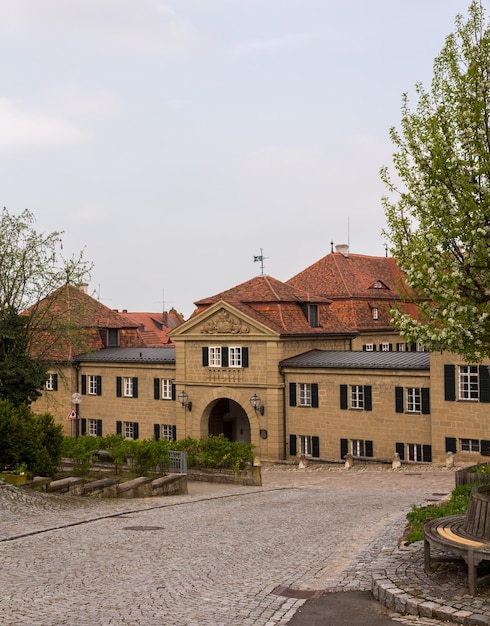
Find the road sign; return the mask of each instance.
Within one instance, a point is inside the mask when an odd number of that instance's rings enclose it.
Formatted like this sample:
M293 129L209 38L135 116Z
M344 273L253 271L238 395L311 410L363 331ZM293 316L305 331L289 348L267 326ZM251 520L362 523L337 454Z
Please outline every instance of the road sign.
M76 409L72 409L67 418L69 420L73 420L77 419L77 414L75 410Z

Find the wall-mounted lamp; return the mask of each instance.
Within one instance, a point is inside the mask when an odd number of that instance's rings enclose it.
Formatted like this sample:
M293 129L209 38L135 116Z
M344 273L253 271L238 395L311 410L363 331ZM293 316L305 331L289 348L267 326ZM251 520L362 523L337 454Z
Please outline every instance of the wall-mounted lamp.
M264 415L264 411L265 409L263 405L261 404L261 400L256 393L250 398L250 402L254 410L255 411L260 413L260 415Z
M188 400L188 395L185 391L181 391L178 395L178 398L182 406L190 411L192 410L192 402Z

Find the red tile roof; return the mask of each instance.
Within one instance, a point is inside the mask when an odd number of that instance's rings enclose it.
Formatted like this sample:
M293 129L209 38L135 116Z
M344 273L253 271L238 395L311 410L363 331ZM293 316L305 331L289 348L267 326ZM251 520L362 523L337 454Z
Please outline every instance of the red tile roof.
M282 335L301 335L352 334L348 328L330 311L329 300L321 296L311 294L302 289L288 285L270 276L261 275L218 294L201 300L195 303L197 308L192 317L202 312L217 302L222 301L229 303L249 316ZM319 327L312 327L307 319L303 308L305 304L314 304L318 306L318 313Z
M324 257L287 281L288 286L317 293L331 301L331 309L341 321L355 331L382 331L391 330L389 309L396 304L412 315L417 316L417 308L415 303L411 302L412 297L403 272L397 266L396 259L389 257L376 257L354 254L345 255L336 251ZM373 309L377 309L377 319L374 318Z
M142 339L143 343L146 347L160 347L165 345L172 344L172 342L168 335L169 332L184 322L183 318L177 313L173 311L160 313L138 312L130 312L123 310L123 314L134 322L138 324L138 331Z

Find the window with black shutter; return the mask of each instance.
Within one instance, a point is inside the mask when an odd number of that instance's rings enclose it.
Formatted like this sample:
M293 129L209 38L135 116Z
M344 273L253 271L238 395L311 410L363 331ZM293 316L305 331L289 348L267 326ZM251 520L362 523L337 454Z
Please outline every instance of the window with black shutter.
M400 460L404 460L405 458L405 444L400 442L397 442L395 445L395 449L396 453L398 453Z
M348 386L344 384L340 384L340 409L345 411L348 407Z
M289 386L289 405L292 406L296 406L297 402L296 397L296 383L290 383Z
M293 434L290 434L289 439L289 452L290 456L296 456L297 454L297 436Z
M312 383L311 386L311 406L314 408L318 408L319 406L318 383Z
M319 437L317 436L312 436L312 456L316 458L320 458L320 450Z
M404 388L402 387L397 387L399 386L395 387L395 409L397 413L403 413L404 411Z
M427 414L426 415L430 414L430 389L428 388L421 388L422 415L423 414Z
M456 401L455 373L455 366L450 364L444 364L444 397L445 401Z

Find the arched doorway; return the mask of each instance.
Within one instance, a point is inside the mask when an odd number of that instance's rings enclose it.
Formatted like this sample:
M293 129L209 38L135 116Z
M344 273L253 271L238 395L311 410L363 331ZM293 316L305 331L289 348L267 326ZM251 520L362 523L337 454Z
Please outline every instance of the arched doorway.
M246 413L239 403L229 398L221 398L215 402L210 411L208 423L208 431L209 435L218 435L222 434L231 441L241 441L245 443L251 443L251 434L250 423Z

